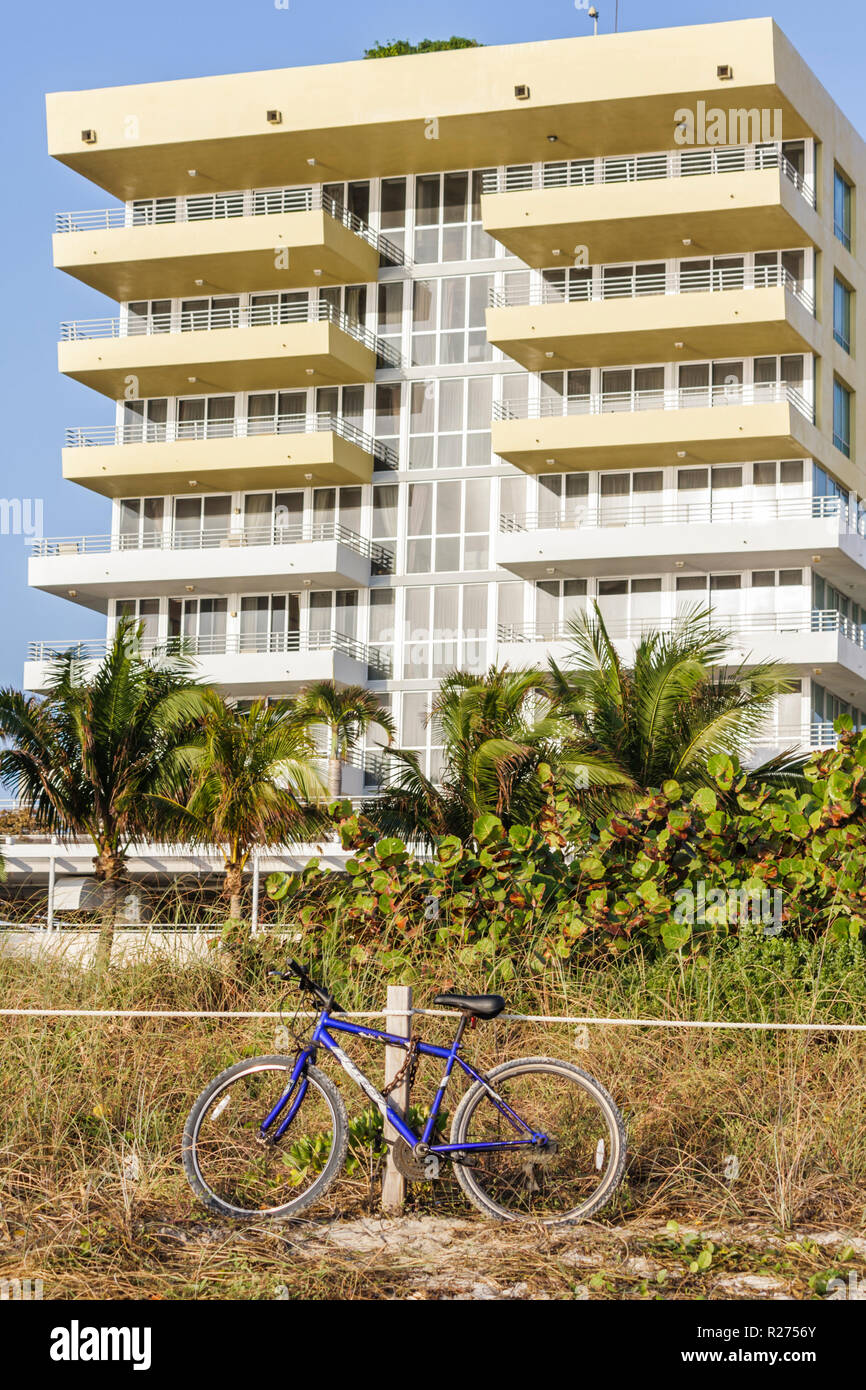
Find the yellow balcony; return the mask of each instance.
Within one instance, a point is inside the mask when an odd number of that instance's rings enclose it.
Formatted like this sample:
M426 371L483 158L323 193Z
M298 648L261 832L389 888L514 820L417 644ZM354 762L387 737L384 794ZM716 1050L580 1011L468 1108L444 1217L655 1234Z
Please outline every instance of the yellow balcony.
M132 377L138 398L208 394L373 381L378 354L394 356L392 350L355 322L323 302L308 309L307 304L229 309L160 314L125 323L121 320L95 320L62 324L58 356L60 372L118 401L126 395Z
M53 241L54 265L118 301L145 300L202 295L202 284L217 286L226 293L348 283L368 283L377 279L380 252L389 260L401 259L394 247L319 189L305 188L191 198L163 198L140 204L130 211L123 208L59 215Z
M515 175L491 176L482 200L482 220L486 231L529 265L541 268L559 264L611 263L680 257L691 249L694 254L725 254L819 243L822 228L814 208L814 194L776 147L745 146L728 149L668 150L661 153L582 161Z
M379 443L337 416L322 414L149 427L145 438L139 425L70 430L62 453L63 477L109 497L188 494L194 492L292 487L325 484L357 484L371 481L375 458L379 467L392 465L391 455Z
M811 408L796 389L781 384L756 386L691 388L555 398L537 405L529 419L509 416L509 407L496 405L492 436L493 452L527 473L674 465L689 462L744 462L752 460L821 456L821 439L811 420Z
M671 360L684 355L690 358L812 352L817 347L817 327L810 301L786 273L772 268L771 284L764 270L757 284L753 272L736 271L726 280L700 272L661 273L635 282L633 275L606 279L601 286L577 285L582 297L564 301L560 289L547 285L507 298L500 294L487 311L487 334L490 342L532 372L559 367L598 366Z

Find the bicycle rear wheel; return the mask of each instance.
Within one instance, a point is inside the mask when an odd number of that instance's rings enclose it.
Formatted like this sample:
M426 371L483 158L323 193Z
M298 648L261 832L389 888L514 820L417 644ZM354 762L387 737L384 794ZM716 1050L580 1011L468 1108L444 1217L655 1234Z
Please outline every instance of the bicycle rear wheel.
M552 1058L530 1057L502 1064L487 1075L493 1089L533 1131L547 1135L550 1142L546 1148L520 1148L473 1152L455 1156L454 1172L465 1194L480 1211L497 1219L533 1221L554 1225L585 1220L606 1205L621 1182L626 1158L626 1131L620 1112L603 1086L574 1065ZM451 1136L452 1144L505 1143L522 1137L481 1083L475 1083L464 1097L454 1117Z
M348 1122L344 1103L334 1083L315 1066L307 1066L305 1094L284 1136L275 1143L262 1142L261 1125L289 1087L294 1064L292 1057L270 1056L242 1060L216 1077L197 1098L185 1125L182 1148L183 1167L194 1192L210 1210L240 1219L289 1217L299 1213L324 1195L336 1179L344 1163L348 1140ZM270 1128L272 1134L289 1112L291 1101Z

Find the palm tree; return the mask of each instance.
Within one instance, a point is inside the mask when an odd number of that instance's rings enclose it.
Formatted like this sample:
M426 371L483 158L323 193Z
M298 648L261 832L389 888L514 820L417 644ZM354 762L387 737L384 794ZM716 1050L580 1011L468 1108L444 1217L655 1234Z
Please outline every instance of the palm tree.
M202 710L203 688L192 679L190 663L183 657L146 660L141 651L141 629L128 621L119 625L110 648L93 675L72 652L57 657L51 668L46 696L37 698L12 689L0 690L0 734L6 741L0 753L0 781L15 792L22 806L40 826L64 836L88 836L94 844L95 879L103 885L103 921L98 950L98 963L108 963L117 908L125 881L127 852L132 842L156 827L147 795L155 786L168 755L189 733Z
M328 757L327 793L330 800L339 799L342 787L342 766L364 733L373 726L378 726L385 732L390 742L394 735L394 725L391 715L379 702L375 694L360 685L338 687L331 679L313 683L302 691L294 705L295 717L299 726L308 730L322 726L327 734Z
M196 737L174 749L165 764L161 787L150 798L173 831L189 842L219 846L224 860L224 890L232 922L241 916L244 871L254 847L304 838L318 823L308 804L321 796L322 785L314 766L314 747L296 721L292 705L257 701L245 712L227 704L213 691L205 695L202 721Z
M423 775L417 753L404 750L388 750L399 767L393 784L367 814L382 831L430 843L437 835L452 834L468 841L476 818L486 811L498 815L506 825L532 822L544 803L545 791L537 771L546 764L561 786L568 788L628 784L629 777L590 750L576 750L572 721L563 719L556 708L548 677L539 671L491 667L485 675L455 671L444 678L432 704L430 719L435 720L443 747L443 763L439 786Z
M618 653L596 605L593 615L582 615L570 624L572 646L568 661L562 668L550 660L550 690L563 716L572 720L576 743L604 759L641 790L661 786L666 779L675 779L688 789L710 781L706 763L714 753L745 755L765 726L777 696L793 688L784 668L776 662L754 663L747 657L734 668L721 666L731 647L731 636L723 627L711 625L711 610L696 610L679 618L670 632L651 631L641 638L631 667L625 665ZM795 779L802 760L785 753L752 770L755 777Z

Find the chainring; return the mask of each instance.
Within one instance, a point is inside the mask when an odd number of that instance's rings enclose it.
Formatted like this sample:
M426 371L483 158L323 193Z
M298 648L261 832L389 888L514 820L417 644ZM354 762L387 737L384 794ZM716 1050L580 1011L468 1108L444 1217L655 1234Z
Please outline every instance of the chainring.
M392 1154L395 1165L403 1177L412 1182L430 1181L432 1176L428 1168L429 1158L420 1158L415 1155L412 1148L401 1136L393 1143Z

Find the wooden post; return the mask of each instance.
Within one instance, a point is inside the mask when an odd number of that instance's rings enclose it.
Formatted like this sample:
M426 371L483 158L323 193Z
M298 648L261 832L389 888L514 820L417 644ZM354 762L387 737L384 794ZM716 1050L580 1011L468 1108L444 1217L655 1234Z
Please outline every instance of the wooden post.
M409 1038L411 1031L412 988L408 986L389 986L387 990L387 1013L385 1031L398 1036ZM389 1148L385 1164L381 1202L384 1212L395 1212L401 1210L405 1199L406 1180L398 1171ZM385 1083L391 1081L406 1061L406 1050L398 1047L385 1047ZM409 1085L405 1080L387 1097L395 1108L405 1112L409 1102ZM384 1138L392 1142L398 1138L397 1132L386 1122L384 1128Z

